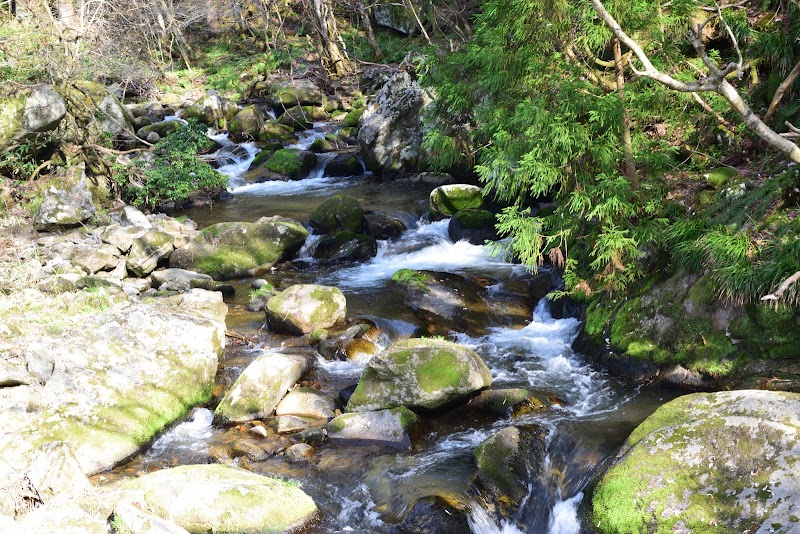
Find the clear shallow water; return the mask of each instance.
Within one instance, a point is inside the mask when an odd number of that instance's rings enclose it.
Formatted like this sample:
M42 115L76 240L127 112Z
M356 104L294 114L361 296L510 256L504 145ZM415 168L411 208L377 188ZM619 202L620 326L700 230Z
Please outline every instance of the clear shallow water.
M584 491L598 465L616 450L631 430L661 404L676 395L670 391L629 388L607 376L570 348L581 326L575 318L555 319L550 316L547 301L540 301L527 321L511 326L489 328L486 334L472 337L457 331L451 337L475 350L490 367L495 387L522 387L562 400L561 406L510 421L464 408L433 416L424 414L412 437L412 450L406 451L374 447L319 446L310 464L289 464L278 457L249 465L254 472L296 479L321 507L323 518L311 532L389 532L417 500L431 495L443 496L465 507L471 531L477 534L553 533L568 534L589 531L582 523L582 509L589 502ZM385 333L382 344L416 334L419 322L388 285L392 275L400 268L421 269L476 275L491 279L490 294L500 295L527 274L523 269L490 254L486 247L449 240L446 221L428 223L419 218L430 188L418 188L402 182L380 183L368 175L343 179L325 177L322 163L306 180L244 185L240 178L257 152L255 145L244 145L246 156L221 169L231 176L231 197L210 207L183 212L202 226L224 221L253 221L263 216L280 215L304 221L315 207L332 194L343 193L359 198L365 209L390 214L406 221L410 229L397 239L380 242L377 257L361 264L319 266L306 255L289 267L280 269L266 277L279 288L294 283L316 282L339 286L348 298L348 315L367 317ZM486 437L511 424L539 424L547 430L547 456L525 500L513 517L496 518L481 505L471 484L475 471L473 451ZM224 430L211 425L211 412L202 409L158 439L150 449L118 472L122 475L174 465L209 461L209 449L225 440ZM312 377L329 394L356 383L367 362L331 362L320 358ZM264 316L243 311L248 280L237 286L238 298L230 303L229 328L244 328L248 335L259 335ZM232 380L260 351L229 347L221 364L226 380ZM325 127L319 124L316 130L300 136L299 148L307 147L316 136L324 135ZM280 338L269 342L278 346Z

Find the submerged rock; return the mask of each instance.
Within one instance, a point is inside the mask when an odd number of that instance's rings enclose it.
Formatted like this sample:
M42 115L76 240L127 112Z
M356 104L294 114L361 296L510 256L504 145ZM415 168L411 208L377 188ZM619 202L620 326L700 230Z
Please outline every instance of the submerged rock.
M796 467L800 459L800 394L748 390L737 391L686 395L663 405L630 434L613 465L598 484L592 498L592 523L603 533L667 531L705 532L709 531L722 532L796 532L800 526L800 477Z
M403 449L410 447L410 440L408 434L408 428L417 421L417 416L410 410L404 407L358 413L349 413L341 415L329 422L327 427L329 439L334 443L373 444L388 446Z
M275 478L267 477L234 467L221 465L193 465L161 470L133 480L125 484L120 504L140 504L151 514L168 519L191 533L224 532L254 532L287 533L302 529L315 519L318 512L315 502L295 484Z
M544 411L554 404L553 400L545 396L531 394L528 390L520 388L509 388L507 389L491 389L482 391L479 395L470 400L470 406L476 408L502 416L519 416L534 412Z
M216 279L230 279L256 275L266 271L277 262L288 258L301 248L309 233L299 222L280 217L264 217L253 223L233 222L216 224L206 228L186 246L174 251L170 257L170 266L205 273Z
M307 334L315 330L328 328L344 320L346 313L346 301L344 296L338 288L312 284L300 284L288 288L268 300L266 312L270 328L280 332L291 333Z
M245 369L230 389L224 396L215 410L215 417L230 422L237 422L258 419L271 415L277 405L287 392L309 368L309 361L301 356L276 353L267 353L260 356Z
M401 406L433 410L464 400L473 393L491 385L491 375L489 369L477 354L469 348L443 340L431 339L409 339L395 343L371 359L347 405L347 411L360 412Z
M405 516L399 528L402 534L462 534L473 531L469 525L467 512L464 506L447 499L437 496L431 496L417 500Z

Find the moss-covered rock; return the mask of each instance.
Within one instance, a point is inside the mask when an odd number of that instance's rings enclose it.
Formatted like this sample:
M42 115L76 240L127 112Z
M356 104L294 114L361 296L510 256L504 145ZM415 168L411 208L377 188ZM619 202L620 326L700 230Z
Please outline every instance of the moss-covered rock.
M276 415L280 416L285 415L292 415L300 417L307 417L319 419L332 419L335 415L335 411L339 408L335 399L328 395L316 389L305 387L299 387L291 390L280 402L276 408Z
M174 251L170 257L170 266L208 274L216 279L230 279L257 275L267 270L277 262L288 258L300 249L308 236L308 231L298 222L281 217L261 218L254 223L242 223L236 222L215 224L206 228L186 246Z
M184 111L182 117L185 119L194 119L213 128L220 130L226 130L232 119L239 111L237 105L214 91L210 91L209 93L199 99Z
M192 465L166 469L148 474L126 483L119 502L141 506L147 512L162 518L167 518L191 533L234 532L279 534L299 531L311 523L316 517L318 510L313 500L294 483L253 473L236 467L221 465Z
M327 233L339 230L350 231L356 233L360 233L363 226L363 211L359 202L355 198L345 195L338 194L332 197L324 202L312 211L309 217L312 227L317 231L321 233Z
M42 201L35 214L33 222L35 230L49 230L60 229L77 226L95 215L96 210L84 171L84 165L69 167L61 179L52 180L42 196Z
M547 396L531 394L528 390L520 388L510 388L506 389L491 389L482 391L479 395L470 400L469 406L498 415L516 417L546 410L553 405L553 400Z
M149 134L153 132L157 133L162 138L174 133L182 127L182 122L174 120L176 121L164 121L146 125L141 127L137 131L137 136L145 140Z
M693 532L715 533L751 531L768 532L796 532L800 526L800 479L797 468L800 458L800 422L796 416L800 411L800 394L744 390L740 391L688 395L665 404L639 426L628 439L614 464L603 477L592 495L592 523L602 533Z
M411 444L408 433L408 428L419 419L412 411L404 407L358 413L349 413L341 415L329 422L327 428L329 439L334 443L377 445L389 446L402 449L409 448Z
M438 187L431 192L429 198L429 210L433 219L440 219L449 217L462 210L469 209L480 209L484 203L484 198L480 187L464 184L452 184Z
M323 137L320 137L315 139L309 147L309 150L316 153L321 153L330 152L336 149L333 143L329 140Z
M355 153L350 152L338 153L331 161L330 159L325 168L325 175L332 177L341 177L358 175L364 172L363 166Z
M312 284L302 284L291 286L268 300L266 312L270 328L280 332L306 334L318 329L328 328L344 320L346 313L346 300L339 288Z
M282 83L273 88L273 105L287 107L296 105L309 106L322 106L326 100L325 96L322 92L311 80L303 79L294 79L287 83Z
M64 99L53 87L45 85L40 85L24 90L11 97L0 99L0 153L15 141L35 133L47 132L56 128L66 114L66 105Z
M382 213L373 213L364 214L364 218L366 229L366 233L378 240L385 240L399 237L407 228L406 224L401 220Z
M86 141L96 142L104 136L120 139L128 138L134 131L132 116L111 91L99 82L86 80L69 81L59 88L67 105L67 114L62 125L63 136L66 141L80 143Z
M434 410L465 400L472 394L491 385L491 375L487 366L475 352L464 346L438 339L409 339L395 343L371 359L347 405L347 411L356 412L384 409L401 406Z
M493 241L498 239L498 235L495 227L496 221L494 214L488 211L479 209L464 209L455 213L451 219L448 226L448 233L451 240L455 242L462 240L466 240L473 244L481 245L488 241Z
M287 392L308 369L308 362L304 357L268 352L255 359L242 373L231 388L223 397L215 410L215 416L225 422L236 422L253 420L269 416Z
M264 142L281 143L289 140L294 137L294 128L285 125L271 119L265 119L257 137L259 141Z
M174 249L173 243L174 237L170 234L155 230L150 230L140 237L134 239L126 261L126 268L133 275L139 277L144 277L148 275L157 267L159 262L168 257Z
M313 152L294 149L280 149L270 156L262 166L270 172L276 173L292 180L298 180L306 177L316 164L317 158Z
M372 237L364 234L360 234L347 231L344 231L323 237L314 250L313 256L326 262L332 263L346 261L362 261L367 260L375 256L378 248L377 241Z
M329 116L322 108L310 106L295 106L288 109L279 117L278 122L283 125L291 127L296 131L311 129L314 121L319 121L328 120Z
M257 139L264 126L264 117L260 109L255 105L250 105L238 111L231 121L229 129L230 133L235 135L244 136L253 139Z
M346 127L353 128L357 128L359 124L360 119L364 112L364 108L358 108L350 111L344 118L343 122Z

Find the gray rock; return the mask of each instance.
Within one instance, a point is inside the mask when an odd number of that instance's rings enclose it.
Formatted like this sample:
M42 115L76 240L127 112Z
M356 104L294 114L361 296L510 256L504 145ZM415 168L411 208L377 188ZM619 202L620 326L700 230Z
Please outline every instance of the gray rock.
M357 413L347 413L339 416L328 423L328 437L334 443L345 444L378 444L403 449L410 447L410 439L408 433L408 428L417 421L416 415L404 406L392 409Z
M180 129L183 125L183 123L179 121L164 121L160 122L154 123L142 126L137 132L137 136L141 138L147 138L150 134L155 133L158 137L156 141L173 133Z
M64 99L53 87L45 85L39 85L32 88L27 95L22 95L0 100L0 112L4 119L0 125L0 151L4 150L14 142L32 134L51 131L56 128L66 114L66 105Z
M43 195L42 203L35 214L33 223L35 229L43 231L76 226L94 216L96 212L82 165L76 167L72 167L67 171L68 175L63 183L50 185Z
M383 1L378 1L373 4L372 9L376 24L383 27L388 28L406 35L418 34L419 30L414 13L405 3L399 3ZM422 4L415 0L411 2L418 14L424 10Z
M169 234L155 230L151 230L140 237L134 240L128 255L126 262L126 267L129 272L135 276L144 277L150 274L158 265L159 261L168 257L174 249L173 241L173 237Z
M310 425L309 421L300 417L292 415L281 415L277 417L277 431L279 435L292 434L308 429Z
M321 328L328 328L344 320L346 313L346 300L339 288L312 284L301 284L290 287L269 299L266 311L270 328L283 332L305 334Z
M182 116L185 119L195 119L202 123L217 129L227 129L228 125L238 111L236 104L218 94L217 92L212 90L198 100L185 110Z
M356 154L345 152L336 154L332 160L328 162L325 168L325 176L334 177L345 177L358 175L364 173L364 168Z
M143 138L148 142L154 144L161 140L161 136L156 132L150 132Z
M337 406L336 401L330 396L315 389L302 387L291 390L280 402L276 408L276 415L290 415L319 418L330 419L334 417Z
M147 232L147 228L136 226L132 226L122 227L116 223L105 227L100 231L99 236L103 242L116 247L121 254L126 254L130 249L134 240L142 236ZM147 226L150 227L149 221Z
M371 359L347 405L347 410L360 412L402 406L432 410L465 400L472 394L491 385L491 375L488 368L478 355L467 347L446 341L434 339L408 339L395 343Z
M405 224L399 219L380 213L369 213L364 215L366 230L367 234L378 240L385 240L399 237L407 228Z
M166 291L176 291L183 292L188 291L196 286L197 281L202 281L211 282L214 280L210 276L182 269L172 268L164 270L153 271L150 276L152 283L152 287Z
M274 91L273 104L276 106L287 106L301 105L320 106L324 104L325 100L325 96L322 92L311 80L305 79L294 79L287 83L278 85Z
M258 419L271 415L277 404L307 370L310 365L305 357L268 352L260 356L245 369L228 392L224 396L215 410L215 416L225 421L236 422Z
M114 509L114 523L124 528L131 534L189 534L189 531L179 526L172 521L145 512L135 505L128 503L119 503Z
M387 178L392 178L404 172L420 172L423 160L421 116L423 109L433 101L432 94L420 87L408 72L401 71L393 75L367 106L361 118L358 140L366 167L377 175Z
M152 227L152 225L146 215L134 206L128 205L124 206L122 211L119 215L121 226L134 226L148 229Z
M299 443L289 446L285 452L286 459L291 463L305 462L314 456L315 450L313 447L305 443Z
M231 121L230 128L230 133L236 135L241 135L246 136L252 139L256 139L264 125L264 117L259 108L255 105L250 105L238 111Z
M120 253L117 247L106 244L101 244L95 248L88 250L82 250L73 255L70 259L71 263L81 268L86 272L93 275L99 271L105 271L113 269L120 263Z
M191 465L162 470L141 477L126 484L124 493L119 503L138 503L155 516L168 518L173 522L191 532L262 532L287 533L301 530L315 519L318 511L314 501L295 484L275 478L266 477L235 467L220 465Z
M439 219L449 217L462 210L469 209L480 209L484 203L484 199L481 188L476 186L465 184L452 184L438 187L431 192L429 198L429 208L432 218Z

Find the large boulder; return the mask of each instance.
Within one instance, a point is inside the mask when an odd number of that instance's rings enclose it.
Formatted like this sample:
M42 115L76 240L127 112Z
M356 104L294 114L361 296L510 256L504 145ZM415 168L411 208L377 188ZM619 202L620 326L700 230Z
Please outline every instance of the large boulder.
M177 131L183 126L182 122L175 120L163 121L142 126L137 131L137 136L143 139L147 139L148 135L154 132L161 138L165 137Z
M372 11L377 25L393 30L406 35L412 35L419 32L415 14L413 10L420 14L423 10L423 5L419 2L415 0L408 3L409 4L383 1L377 1L372 7Z
M317 155L310 151L291 149L282 149L277 151L269 157L263 165L266 170L279 175L284 179L297 180L305 178L317 163Z
M288 107L297 105L306 106L322 106L325 102L325 96L319 88L311 80L305 79L294 79L287 83L278 85L274 88L273 105L277 107Z
M174 251L170 256L170 266L207 274L216 279L231 279L257 275L267 270L277 262L288 258L300 249L308 236L308 231L299 223L290 219L278 217L265 218L252 223L231 222L213 225L206 228L186 246Z
M341 230L359 233L363 227L363 211L359 201L354 198L347 195L337 194L327 200L312 211L309 217L311 225L317 232L324 233L329 233L337 230Z
M302 417L308 417L320 419L332 419L335 415L337 408L337 403L332 397L318 390L306 387L302 387L291 390L280 402L277 406L275 411L277 416L288 415L292 415Z
M627 439L615 462L603 477L593 493L591 523L602 533L691 532L796 532L800 527L800 477L797 467L800 456L800 394L740 389L736 391L685 395L664 405L643 422Z
M472 209L476 210L481 208L484 203L484 199L481 187L464 184L451 184L441 186L434 189L429 196L429 211L433 219L440 219L452 216L461 210Z
M371 359L347 405L347 411L354 412L377 410L401 406L431 410L444 407L466 399L472 394L491 385L491 373L478 354L464 346L438 339L408 339L395 343Z
M44 192L42 201L34 216L33 226L38 230L44 231L76 226L94 216L96 212L84 170L83 165L68 168L65 177L61 180L53 181Z
M495 215L489 211L477 209L464 209L455 213L448 224L448 233L451 240L455 242L464 240L476 245L482 245L487 241L494 241L498 239Z
M32 88L27 92L19 94L13 97L0 99L0 153L16 141L32 134L47 132L55 129L66 114L66 104L63 98L53 87L45 85L39 85Z
M339 288L312 284L301 284L291 286L268 300L266 312L270 328L280 332L306 334L321 328L328 328L344 320L346 313L346 300Z
M257 139L264 125L264 118L260 109L255 105L250 105L238 111L231 121L229 130L231 134L243 136L252 139Z
M96 140L106 136L116 139L130 139L135 129L132 122L132 116L111 91L99 82L86 80L71 81L61 88L67 104L67 118L65 122L64 135L65 140L72 142L81 142L85 140Z
M191 533L230 532L288 533L302 530L316 518L318 511L315 503L296 483L260 475L236 467L221 465L190 465L166 469L148 474L126 483L117 505L126 504L141 507L151 514L171 521Z
M358 175L363 173L364 169L356 154L352 152L344 152L335 155L333 159L326 164L325 171L325 175L331 177L344 177Z
M372 236L345 231L323 237L319 242L314 250L313 257L331 263L346 261L362 261L367 260L373 257L377 254L378 247L377 242Z
M269 416L287 392L308 369L309 364L307 359L301 356L268 352L255 359L242 373L220 402L215 411L215 417L228 422L248 421Z
M433 101L432 95L418 84L407 71L401 71L393 75L367 106L361 118L358 139L366 167L377 175L388 179L407 172L420 172L424 157L421 145L423 136L421 115L424 108Z
M141 237L134 239L126 261L126 267L129 272L135 276L140 277L144 277L150 274L158 265L158 263L168 257L174 251L173 236L167 233L156 230L150 230L143 234Z
M328 423L327 429L329 439L334 443L382 445L403 449L410 447L410 439L408 433L408 428L417 421L417 416L410 410L404 407L358 413L349 413L341 415Z
M220 294L196 290L183 295L147 302L105 298L102 289L91 295L99 309L76 326L57 334L42 335L36 331L0 343L0 353L9 350L9 343L32 379L29 386L3 388L0 397L0 461L24 469L38 449L52 442L63 442L72 452L82 472L91 474L108 469L134 454L166 426L182 416L190 407L210 400L220 354L224 345L226 307ZM67 319L58 317L58 308L53 305L52 319L63 323Z
M235 103L223 97L216 92L212 90L198 100L185 110L182 116L185 119L194 119L204 124L220 130L227 129L230 122L238 112L238 108Z

